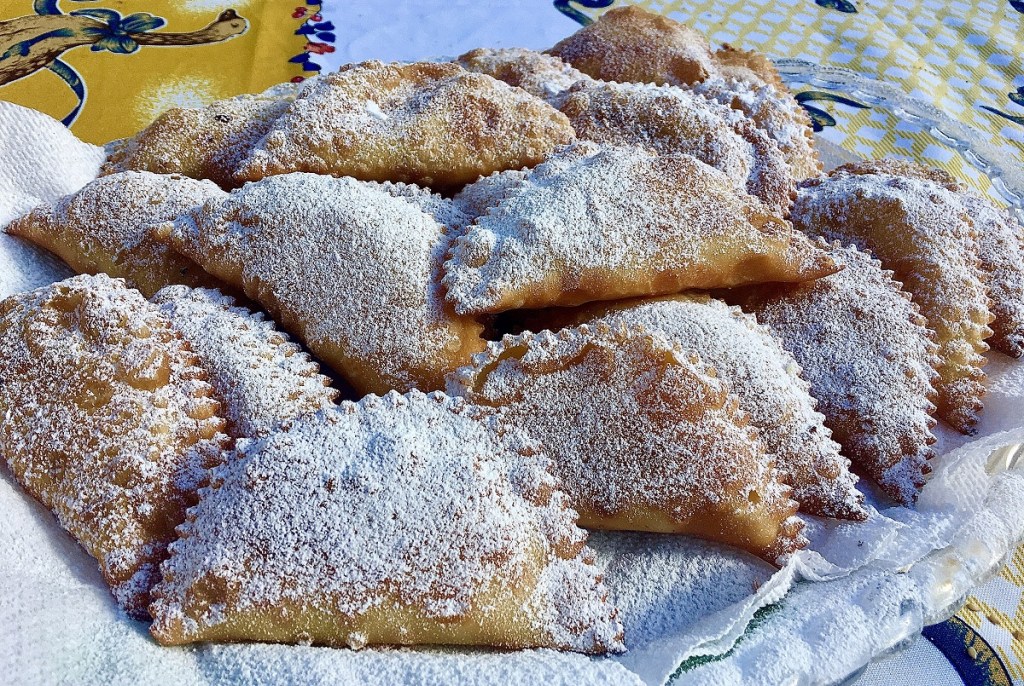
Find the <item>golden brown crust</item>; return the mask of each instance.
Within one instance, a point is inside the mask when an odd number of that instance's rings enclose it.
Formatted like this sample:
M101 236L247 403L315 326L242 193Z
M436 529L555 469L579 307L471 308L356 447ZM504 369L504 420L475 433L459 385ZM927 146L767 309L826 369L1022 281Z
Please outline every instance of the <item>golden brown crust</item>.
M207 269L261 304L283 328L300 338L315 355L339 372L359 393L440 389L447 372L467 362L471 354L483 348L482 326L471 317L456 315L445 301L440 281L441 263L451 241L444 226L410 199L393 195L380 185L351 179L301 173L274 176L233 191L224 201L213 201L167 229L176 249L198 261Z
M663 155L689 154L730 176L739 188L760 199L768 207L783 217L787 217L795 195L796 182L778 144L739 113L726 106L679 88L641 84L597 83L582 83L574 86L562 96L561 110L568 117L580 139L617 145L640 145Z
M1005 208L999 208L988 200L970 191L944 170L902 160L884 158L844 165L838 169L851 174L887 174L932 182L955 194L974 224L977 235L978 253L981 269L987 278L993 320L990 325L993 333L988 342L993 348L1015 358L1024 357L1024 229L1016 218Z
M154 593L152 634L162 644L249 640L359 647L371 644L490 645L505 648L548 647L590 653L622 651L622 629L574 511L548 470L548 460L535 445L490 411L440 394L375 395L291 422L260 441L240 441L236 452L214 474L198 505L190 510Z
M536 97L550 101L579 81L591 81L591 78L555 56L522 48L477 48L460 56L456 61L468 71L486 74L511 85L522 88Z
M830 429L859 470L877 482L885 492L902 504L912 505L931 470L926 461L931 458L936 394L933 385L940 362L933 334L910 295L877 260L851 246L831 245L820 239L819 246L828 251L845 268L833 275L805 284L749 287L728 293L728 297L756 315L797 359Z
M11 223L6 229L7 233L27 239L56 254L77 272L94 274L103 273L116 278L123 278L148 297L164 286L172 284L217 287L224 284L171 248L165 236L155 229L156 224L174 219L209 199L221 196L222 192L214 184L177 175L158 175L145 172L126 172L98 178L73 195L64 197L52 205L41 205L27 215Z
M709 43L698 31L655 12L634 5L610 10L599 19L556 44L549 52L598 80L677 85L700 83L715 72Z
M449 389L475 404L497 408L503 418L541 442L585 527L684 533L735 545L772 561L804 545L790 488L782 483L773 463L726 384L692 354L641 327L597 325L503 338L450 378Z
M171 108L159 116L153 123L131 138L116 142L102 169L101 175L132 170L166 174L177 173L197 179L209 179L226 190L242 184L235 175L239 164L294 99L298 88L292 84L282 84L260 94L239 96L217 101L204 108Z
M973 434L981 411L986 379L983 369L993 317L985 277L978 255L978 233L971 218L954 192L922 178L884 173L850 173L876 165L833 170L828 178L807 180L802 187L793 214L794 221L802 230L833 240L850 241L874 253L914 297L935 336L939 347L938 416L961 432Z
M733 78L724 78L716 76L694 86L693 90L703 96L729 106L742 113L778 144L791 168L793 176L799 180L820 176L822 166L814 145L813 129L809 116L787 88L776 88L770 85L761 85Z
M185 508L195 502L195 491L212 461L218 459L224 422L197 360L164 317L137 292L105 276L80 276L7 299L0 306L0 385L0 450L21 485L54 513L61 525L99 562L101 572L121 606L134 617L145 618L150 589L159 577L158 567L185 516Z
M786 92L786 86L775 66L764 54L753 50L739 50L728 44L724 44L721 48L714 53L713 58L719 73L727 79L736 79L758 85L770 85L780 92Z
M402 181L437 187L459 186L495 171L536 165L555 147L573 139L573 130L564 116L544 101L487 75L468 72L455 63L386 64L373 61L345 66L307 86L243 162L237 178L251 182L272 175L302 171L380 181Z
M855 488L856 478L849 471L850 461L839 454L839 447L831 438L796 362L771 334L751 316L718 300L696 292L686 294L591 304L558 312L534 312L528 325L532 330L555 329L584 323L595 324L642 326L687 350L694 350L703 361L716 369L720 378L728 384L759 433L767 452L775 455L801 511L810 514L862 521L867 516L862 506L863 497Z
M281 422L334 406L338 393L328 378L319 373L319 365L261 314L236 305L235 300L214 289L195 289L184 286L171 286L161 290L151 299L181 335L206 371L227 423L226 433L234 439L266 436Z
M510 309L573 305L596 300L674 293L690 288L714 288L769 281L802 281L832 273L838 267L786 221L769 211L757 199L736 190L729 177L688 155L655 155L640 148L616 147L580 142L561 151L505 190L508 196L456 239L443 275L448 297L459 313L503 312Z

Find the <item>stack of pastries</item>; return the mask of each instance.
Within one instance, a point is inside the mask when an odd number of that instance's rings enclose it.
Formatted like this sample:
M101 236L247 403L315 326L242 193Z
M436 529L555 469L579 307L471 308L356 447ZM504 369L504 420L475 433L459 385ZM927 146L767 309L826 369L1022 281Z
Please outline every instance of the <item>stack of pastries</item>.
M37 208L5 229L55 253L82 274L0 303L0 451L19 482L94 556L118 603L164 644L244 640L345 645L433 643L555 648L592 653L624 651L627 639L582 527L699 536L781 563L806 544L801 514L855 520L868 517L854 470L898 503L911 507L928 474L936 416L966 434L976 429L984 392L983 354L991 346L1016 358L1024 353L1024 234L1013 218L939 171L889 159L849 165L822 176L807 119L765 56L725 46L714 52L702 35L670 19L632 7L611 11L546 52L476 49L450 63L352 64L326 76L192 109L173 108L133 138L113 143L103 175L73 195Z

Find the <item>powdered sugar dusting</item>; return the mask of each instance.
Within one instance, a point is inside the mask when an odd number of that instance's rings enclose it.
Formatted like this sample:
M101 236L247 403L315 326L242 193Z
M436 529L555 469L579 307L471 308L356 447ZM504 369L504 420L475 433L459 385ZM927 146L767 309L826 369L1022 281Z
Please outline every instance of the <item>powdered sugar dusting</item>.
M988 201L978 196L964 192L961 199L978 232L978 253L982 268L987 274L992 313L995 317L991 325L994 335L988 340L992 347L1013 357L1020 358L1024 353L1024 230L1018 220L1007 211L998 209Z
M981 369L985 361L981 354L989 348L983 341L992 334L990 305L978 255L977 231L956 194L928 180L871 171L854 166L843 166L832 172L828 178L809 180L802 186L793 213L793 221L807 233L856 243L862 249L870 249L914 297L939 344L938 416L960 431L972 433L982 407L985 376Z
M972 221L976 233L979 265L986 278L994 321L990 324L994 334L987 341L994 348L1014 357L1024 355L1024 229L1008 210L998 208L988 200L974 194L945 171L904 160L882 158L845 165L843 169L851 173L864 174L882 174L919 179L937 184L955 195Z
M239 166L254 146L286 110L299 91L299 85L286 83L275 86L260 94L247 94L214 102L204 108L173 108L165 112L145 129L131 138L114 142L111 153L102 170L103 174L132 170L169 174L178 173L195 178L210 179L222 187L231 188L240 185L236 175Z
M174 219L211 198L222 198L225 194L212 182L195 180L178 175L158 175L147 172L127 172L96 179L76 193L63 198L51 205L41 205L25 216L11 223L5 230L10 234L28 239L58 255L78 272L103 273L126 280L148 296L167 284L213 285L217 282L190 261L172 250L164 237L154 232L152 225Z
M507 170L493 173L463 187L453 198L453 203L469 220L466 225L486 213L515 191L529 176L529 170Z
M235 306L234 300L215 290L170 286L157 293L152 300L182 335L209 375L209 381L222 405L222 414L228 422L229 433L233 438L266 436L279 422L332 406L338 394L326 377L320 374L318 365L260 314Z
M557 100L557 96L579 81L593 81L590 77L555 56L521 48L477 48L462 55L455 61L469 71L483 73L512 85L522 88L533 95L553 103Z
M549 646L592 653L622 649L621 630L572 511L547 470L547 458L489 412L439 394L414 393L373 396L284 425L281 431L258 441L239 441L237 454L214 472L211 489L203 491L163 569L165 580L155 592L153 634L167 642L203 640L221 627L233 638L292 640L305 630L312 642L359 645L368 638L377 643L459 642L458 619L477 624L489 643L510 647ZM373 613L399 606L416 619L403 626L374 626ZM316 631L318 616L334 617L341 632L323 634ZM261 622L243 620L267 615L271 630L261 635ZM277 606L291 609L284 617L271 609Z
M462 206L451 199L432 191L428 188L399 182L382 182L377 186L394 197L403 199L435 218L440 224L449 229L459 229L468 224L475 216L471 217L466 214Z
M641 145L660 154L689 154L727 174L739 189L749 192L781 215L787 215L795 193L795 181L778 145L738 111L680 88L627 83L580 83L570 89L561 99L560 109L569 118L579 138L618 145Z
M789 520L797 509L753 430L724 385L693 357L657 334L601 325L506 337L475 358L473 366L457 371L449 381L450 393L463 395L471 402L498 408L502 416L540 441L554 462L554 470L581 515L582 524L596 528L631 529L688 533L737 545L772 560L803 545L798 532L802 525Z
M783 342L799 363L828 426L856 465L880 484L886 492L903 503L912 503L924 482L925 462L932 455L933 400L937 349L915 304L878 262L854 248L836 245L831 248L831 255L846 268L834 275L804 284L763 289L753 288L738 299Z
M719 300L700 295L683 295L658 299L631 301L585 308L579 315L579 321L600 321L612 326L639 326L662 334L685 349L698 352L703 362L712 366L740 400L740 408L749 415L751 424L757 428L766 450L777 456L779 467L786 475L803 513L859 519L866 516L861 504L863 499L855 487L856 478L849 472L849 460L839 455L839 447L823 424L824 417L818 412L797 364L772 335L753 318Z
M272 177L234 191L224 202L211 202L176 224L173 239L176 247L262 304L282 326L302 338L312 352L336 369L360 392L441 388L444 374L468 360L470 354L482 348L481 326L471 319L453 315L443 301L439 270L449 242L437 221L405 199L392 196L378 186L353 179L299 173Z
M344 66L304 89L243 162L240 177L252 181L270 175L298 171L351 176L366 180L414 182L430 186L458 186L494 171L538 164L555 146L569 142L574 136L565 116L540 99L486 75L468 72L455 63L385 64L374 61Z
M145 616L150 587L157 580L159 563L202 476L202 463L218 449L222 422L201 368L163 316L136 291L125 288L124 283L102 275L77 277L5 300L0 306L0 412L0 452L23 487L52 511L60 522L97 561L120 606L136 617Z
M789 92L769 85L755 85L732 78L713 77L693 86L693 91L707 98L731 107L741 112L778 144L796 179L804 179L819 175L821 164L813 145L813 133L808 115Z
M506 198L457 238L445 267L444 283L457 312L495 312L524 307L579 304L583 302L775 280L800 280L831 273L835 266L785 221L769 212L757 199L737 191L728 176L688 155L656 155L639 147L619 147L583 142L568 146L531 171L523 182L511 185Z

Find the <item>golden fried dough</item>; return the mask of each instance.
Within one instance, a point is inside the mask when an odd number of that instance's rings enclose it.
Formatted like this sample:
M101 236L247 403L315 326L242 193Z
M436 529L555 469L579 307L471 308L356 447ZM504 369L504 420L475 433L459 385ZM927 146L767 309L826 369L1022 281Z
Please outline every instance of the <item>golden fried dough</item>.
M327 377L320 374L318 365L260 314L235 306L235 300L213 289L194 289L184 286L170 286L159 291L152 300L182 336L205 370L228 425L227 433L234 438L265 436L281 421L333 406L338 394Z
M345 66L305 87L242 163L238 176L244 180L256 180L272 175L300 171L354 177L365 180L413 182L430 186L459 186L494 171L536 165L557 146L573 139L572 129L563 115L540 99L486 75L467 72L455 63L384 64L376 61Z
M793 489L792 498L800 503L800 512L849 519L864 519L866 514L861 504L863 499L855 487L856 479L849 471L849 460L839 454L839 446L832 441L796 363L772 335L753 318L719 300L698 293L666 297L591 304L573 312L575 323L604 323L614 328L618 326L641 327L660 334L685 350L695 351L703 362L713 367L740 401L740 409L749 415L750 424L757 429L766 451L777 458L779 469Z
M449 390L473 403L496 408L504 419L539 440L555 464L553 469L580 515L581 525L593 528L685 533L733 545L773 561L805 545L790 488L782 483L772 461L726 385L694 356L661 336L636 329L598 325L504 338L450 377Z
M141 294L104 275L76 277L4 300L0 307L0 452L23 488L53 512L59 522L96 560L118 603L133 617L143 618L168 545L211 461L219 457L222 421L201 367L169 323Z
M631 82L678 85L694 84L706 79L716 72L708 42L701 33L683 24L638 6L633 5L608 11L596 21L559 42L549 52L594 78L606 81Z
M361 647L370 644L431 644L490 645L505 648L548 647L592 653L623 650L621 628L573 510L547 469L550 461L492 412L439 394L414 393L374 396L292 422L262 440L240 440L236 453L212 474L212 488L204 490L163 567L164 580L154 592L152 635L165 646L201 641L261 641Z
M174 107L163 113L151 124L133 137L116 142L100 173L107 174L131 170L166 174L177 173L197 179L209 179L226 190L242 184L236 175L239 164L295 98L299 88L296 84L284 83L255 95L248 94L216 101L204 108Z
M788 90L768 85L759 85L734 79L714 77L692 87L694 92L739 111L777 143L795 178L800 180L817 176L821 173L821 163L814 145L813 129L808 115Z
M511 189L500 203L478 219L456 240L445 269L446 294L458 313L482 313L679 292L688 288L713 288L768 281L800 281L832 273L837 266L787 222L768 211L757 199L736 190L728 176L688 155L657 155L636 147L618 147L579 142L556 153Z
M756 286L730 294L773 332L798 361L830 429L856 467L879 484L885 492L902 504L912 505L930 469L926 462L932 455L935 393L932 384L937 378L937 348L914 302L877 260L853 247L842 248L837 242L829 252L845 269L833 275L799 285Z
M878 173L917 178L933 182L956 194L973 222L978 236L978 252L981 270L986 274L993 319L991 326L993 334L987 342L995 349L1018 359L1024 354L1024 230L1018 220L1005 208L998 208L991 202L971 192L945 171L906 161L891 159L878 159L845 166L847 172L862 174Z
M961 432L973 434L985 391L984 356L988 346L984 341L992 334L990 303L978 257L978 236L971 219L954 192L926 180L890 174L860 173L857 167L840 167L823 179L807 180L801 188L793 212L793 221L806 232L850 242L873 252L886 269L891 269L914 298L935 334L940 357L937 406L937 416Z
M737 49L728 44L725 44L711 56L718 74L728 80L737 80L754 86L769 85L781 92L786 92L786 86L774 64L762 53Z
M222 201L212 201L174 224L172 239L176 248L262 305L282 327L301 338L315 355L335 369L360 393L413 389L432 390L443 387L443 376L485 345L479 335L483 327L471 318L455 315L444 300L440 279L441 264L451 242L441 224L407 198L393 196L378 184L311 174L298 173L271 177L236 190Z
M593 81L590 77L555 56L522 48L477 48L462 55L455 61L468 71L486 74L511 85L522 88L536 97L550 101L579 81Z
M171 249L165 236L154 230L154 225L174 219L208 200L224 197L224 193L214 184L177 175L159 175L146 172L124 172L100 178L88 184L75 194L64 197L52 205L41 205L27 215L11 223L5 230L10 234L24 238L56 254L76 271L91 274L102 273L125 279L148 297L166 285L217 286L221 283L206 273L193 262Z
M560 110L567 115L579 138L614 145L640 145L660 154L689 154L728 175L739 189L758 197L770 209L786 217L795 196L796 183L777 143L738 112L729 107L680 88L627 83L579 83L564 94Z

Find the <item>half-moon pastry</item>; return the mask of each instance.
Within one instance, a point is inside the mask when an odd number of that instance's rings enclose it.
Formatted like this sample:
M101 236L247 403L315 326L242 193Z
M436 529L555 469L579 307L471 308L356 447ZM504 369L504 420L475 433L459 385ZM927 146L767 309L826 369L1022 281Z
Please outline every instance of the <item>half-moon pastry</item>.
M328 378L319 373L319 368L299 346L290 342L263 315L235 305L235 300L213 289L192 289L185 286L170 286L159 291L152 300L185 340L209 376L209 382L222 408L221 414L227 421L227 433L234 438L265 436L281 421L333 406L338 393Z
M483 348L482 326L468 317L456 316L444 300L439 271L450 242L442 225L407 198L393 196L378 184L311 174L299 173L276 176L236 189L222 201L212 201L174 224L172 239L176 248L262 305L282 327L301 338L315 355L338 371L359 393L440 389L446 373L467 362L471 354Z
M148 297L166 285L216 286L221 284L191 261L173 250L164 236L154 229L154 225L174 219L208 200L224 197L224 193L214 184L177 175L159 175L146 172L124 172L96 179L74 194L62 198L53 205L42 205L7 226L7 233L27 239L56 254L76 271L83 273L103 273L126 280Z
M295 98L299 88L298 84L282 83L259 94L247 94L216 101L203 108L173 107L162 114L151 124L133 137L115 142L101 172L105 174L133 170L167 174L176 173L198 179L209 179L226 190L242 184L236 175L240 163Z
M1016 358L1024 356L1024 230L1018 220L1006 209L997 208L992 202L971 192L945 171L907 161L885 158L846 165L845 169L850 173L867 174L889 174L920 179L933 182L956 194L973 222L978 236L978 254L981 270L985 273L994 319L990 325L994 333L987 341L994 349Z
M704 80L716 72L708 42L704 35L692 28L662 15L635 5L609 10L593 23L584 27L556 44L549 52L593 78L605 81L632 82L677 85L693 84Z
M239 179L253 181L272 175L302 171L380 181L398 181L445 187L462 185L494 171L536 165L557 146L571 141L574 134L565 117L544 101L489 76L470 72L453 63L386 64L374 61L344 66L306 86L241 164Z
M902 504L913 504L930 468L925 462L932 456L934 404L937 358L933 335L908 294L874 258L852 247L843 248L836 243L829 252L845 269L828 277L798 285L753 286L730 294L774 333L800 365L830 429L856 467L880 485L884 491Z
M60 524L93 556L119 605L134 618L146 618L150 589L159 578L159 566L211 461L218 459L224 425L202 368L164 316L137 291L104 275L84 275L8 298L0 306L0 453L23 488L53 512Z
M152 635L162 644L243 640L361 647L370 644L434 644L491 645L505 648L548 647L594 653L622 650L622 630L576 517L536 447L488 411L439 394L413 393L373 396L291 422L264 439L239 441L236 453L212 474L211 488L203 490L163 568L164 580L154 592Z
M572 87L561 99L560 111L567 115L579 138L600 143L642 146L660 154L689 154L721 171L733 179L737 187L757 197L780 216L787 216L795 194L796 183L778 145L744 116L729 107L679 88L628 83L581 83Z
M555 56L522 48L477 48L462 55L455 61L468 71L486 74L511 85L522 88L536 97L551 101L578 81L593 81L590 77Z
M978 231L955 193L924 179L884 173L860 173L860 168L843 166L833 171L827 178L808 180L802 185L793 212L793 222L807 233L854 243L874 253L912 295L936 336L941 361L936 385L938 416L962 433L973 433L981 410L986 378L982 369L992 317L988 292L978 256Z
M695 351L703 362L713 367L740 401L740 409L748 414L751 425L757 429L766 452L776 456L779 469L793 489L792 498L798 502L802 513L849 519L864 519L863 497L855 488L856 478L849 471L849 460L839 454L839 446L832 440L796 363L766 328L738 309L701 293L665 297L590 304L574 312L575 323L604 323L610 326L639 326L662 335L685 350Z
M591 528L684 533L737 546L771 561L777 560L805 544L790 487L783 484L773 462L725 383L691 354L660 336L637 329L599 325L505 337L450 377L449 390L476 404L497 408L505 421L521 428L542 444L583 525Z
M581 142L565 148L531 171L499 204L477 220L455 242L443 276L449 299L459 313L493 313L512 309L581 304L588 301L679 292L688 288L713 288L768 281L800 281L833 273L836 265L787 222L766 209L758 200L736 189L730 177L688 155L656 155L639 147L618 147Z

